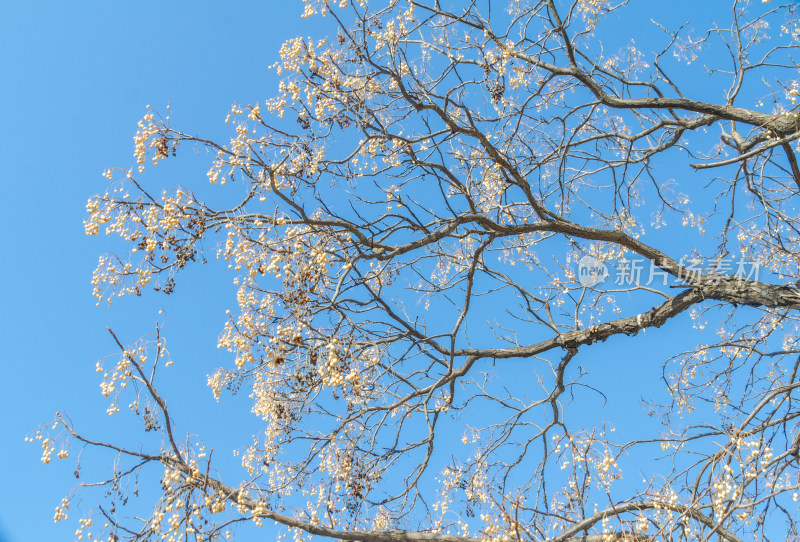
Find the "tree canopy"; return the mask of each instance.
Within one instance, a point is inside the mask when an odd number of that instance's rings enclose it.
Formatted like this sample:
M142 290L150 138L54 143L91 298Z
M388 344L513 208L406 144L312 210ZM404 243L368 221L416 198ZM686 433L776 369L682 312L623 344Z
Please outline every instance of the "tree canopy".
M225 260L233 272L238 306L219 335L219 348L232 354L207 383L222 408L232 393L247 393L263 429L230 444L241 451L240 472L218 471L211 451L186 435L155 383L166 361L162 332L136 343L111 331L119 353L97 365L110 414L131 412L164 437L161 448L130 447L87 434L65 415L30 437L41 441L45 461L85 446L107 449L115 467L109 480L86 481L57 508L56 520L64 519L78 494L82 500L113 499L130 477L150 487L144 515L100 505L80 520L78 535L113 540L213 540L244 535L242 523L274 520L300 539L314 534L344 540L385 541L749 540L797 538L800 437L797 421L800 226L797 207L800 173L797 161L800 19L796 3L734 1L698 20L652 20L636 2L538 0L453 2L405 0L305 1L305 17L324 18L327 36L288 39L272 67L281 81L273 97L250 105L236 103L228 115L231 141L215 142L173 127L169 113L148 108L135 136L135 166L108 169L109 190L88 200L86 234L118 234L130 250L101 257L92 282L98 302L179 288L182 275L205 258ZM606 419L601 401L623 384L603 379L615 361L612 349L639 357L655 377L639 384L649 423L624 428L626 419ZM181 178L177 187L150 184L148 170L196 150L209 158L207 179ZM641 349L646 330L665 338L657 351ZM219 197L200 199L199 182L219 185Z

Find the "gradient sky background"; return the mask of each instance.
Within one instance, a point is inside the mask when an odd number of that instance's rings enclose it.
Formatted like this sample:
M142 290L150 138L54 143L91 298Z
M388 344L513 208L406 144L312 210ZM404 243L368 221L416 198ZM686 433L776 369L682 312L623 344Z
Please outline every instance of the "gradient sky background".
M205 385L205 374L226 362L214 347L228 308L233 308L231 279L213 280L221 270L217 264L183 274L175 295L141 302L129 299L110 308L96 308L89 281L98 256L111 248L110 239L84 237L85 200L107 187L101 172L109 166L132 167L133 135L147 103L163 111L168 102L173 106L175 124L188 132L226 140L223 120L232 103L262 100L275 92L276 77L266 68L276 60L279 45L290 36L315 34L316 20L302 21L300 1L265 0L238 2L183 1L173 2L5 2L0 10L0 103L4 104L0 143L3 256L0 262L3 355L0 401L0 542L73 539L74 520L53 525L53 509L74 483L72 461L43 466L37 444L23 443L25 435L63 410L91 435L125 439L106 414L93 365L100 357L114 353L114 345L104 328L109 325L128 343L152 331L160 303L167 316L166 334L177 367L191 365L191 371L175 372L164 384L181 398L172 406L176 419L202 419L210 428L203 436L224 442L225 428L234 420L248 420L246 403L234 401L219 409ZM619 378L637 379L637 359L611 341L593 353L619 358ZM185 165L177 169L184 177L164 184L202 189L206 161L199 160L195 178ZM638 348L659 348L671 333L639 338ZM712 10L715 1L701 6ZM259 539L271 539L267 531Z
M111 308L96 308L89 281L98 256L110 248L108 238L86 238L83 232L86 199L105 190L104 168L134 165L132 137L148 103L163 110L170 101L177 121L188 130L210 135L210 129L223 130L225 115L233 102L262 99L274 92L274 76L266 67L276 60L278 47L288 37L314 31L297 16L303 11L300 2L83 2L3 2L0 11L0 99L4 106L0 143L3 256L0 260L3 356L0 402L0 542L72 540L74 521L52 524L54 507L74 483L71 463L42 465L38 445L22 442L28 432L65 410L80 427L97 436L116 435L98 391L99 380L92 368L99 357L115 352L105 326L110 326L128 343L153 330L159 302L165 310L171 350L189 363L221 365L215 346L229 300L216 286L214 299L204 295L202 272L186 279L201 281L151 303L120 303ZM217 414L201 368L182 384L200 393L185 404Z

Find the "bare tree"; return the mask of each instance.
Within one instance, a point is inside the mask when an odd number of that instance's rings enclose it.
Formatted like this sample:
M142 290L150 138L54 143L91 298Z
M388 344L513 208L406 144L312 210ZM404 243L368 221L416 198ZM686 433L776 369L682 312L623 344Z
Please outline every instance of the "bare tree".
M129 345L114 334L120 354L100 367L112 413L127 405L164 437L161 449L131 449L90 437L63 415L31 438L42 440L45 461L71 447L103 447L116 457L113 477L93 485L117 490L152 463L162 467L161 490L145 518L100 504L78 530L115 540L216 540L242 521L276 520L300 539L308 535L364 541L581 540L696 540L797 539L798 457L799 278L797 112L800 21L795 3L731 1L710 20L683 25L652 20L637 6L605 0L472 1L450 8L438 0L306 2L306 17L326 17L332 28L329 38L288 40L274 68L282 79L276 97L256 105L234 105L227 120L236 131L227 145L185 134L153 110L146 113L135 139L138 169L107 171L114 190L89 200L86 233L115 232L131 245L129 255L102 257L93 282L98 299L140 294L149 286L170 294L181 271L213 247L236 273L238 313L231 316L218 342L236 361L208 378L217 399L244 387L264 425L241 454L243 474L218 472L211 451L185 438L154 383L165 346L161 335ZM643 362L663 369L662 381L645 383L654 422L618 439L588 399L604 391L579 365L598 360L592 345L620 335L618 348L641 349L641 332L676 334L676 352L643 352ZM163 192L142 180L146 165L181 159L183 147L206 149L212 157L207 179L245 197L228 206L201 201L189 187ZM63 519L73 492L56 513Z

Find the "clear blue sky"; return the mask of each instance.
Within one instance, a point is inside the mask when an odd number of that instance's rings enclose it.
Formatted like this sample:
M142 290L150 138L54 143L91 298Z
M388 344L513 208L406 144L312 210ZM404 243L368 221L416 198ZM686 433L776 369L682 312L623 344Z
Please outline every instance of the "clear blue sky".
M158 316L156 304L128 300L111 308L96 308L89 283L98 255L111 247L110 240L84 237L82 222L87 198L106 189L102 171L109 166L132 166L132 137L147 103L161 109L171 101L176 123L189 132L224 138L223 121L232 101L249 102L272 96L277 81L267 67L276 60L278 46L289 36L315 34L313 24L300 20L301 2L266 0L231 3L206 1L154 2L5 2L0 10L0 102L4 105L0 143L3 256L0 260L3 360L0 429L0 542L71 539L75 523L52 524L53 509L74 482L71 463L42 465L36 445L22 442L26 434L62 410L91 434L124 438L107 418L93 367L97 359L115 350L104 328L111 325L125 342L150 332ZM173 389L182 389L175 417L202 420L212 438L223 440L231 410L217 409L205 385L205 373L225 363L214 347L232 299L216 287L206 290L202 285L217 276L213 261L208 268L186 273L174 296L160 298L166 313L169 345L178 366L192 366L184 382L169 382ZM632 358L616 367L626 378L637 379ZM609 342L592 353L620 357L618 348ZM181 178L169 185L207 182L199 169L196 179Z
M74 522L52 523L54 507L75 481L66 462L42 465L36 445L23 443L25 434L60 411L67 411L79 426L98 436L115 435L99 393L99 381L92 368L99 357L115 352L104 326L110 325L128 342L152 331L157 315L154 303L121 303L111 308L96 309L89 282L98 256L110 247L108 238L85 238L82 225L87 197L106 189L101 173L108 166L132 166L133 135L147 103L162 109L171 101L178 122L189 131L219 130L232 102L262 99L274 92L275 80L266 67L274 61L283 39L314 31L297 16L303 9L299 2L265 1L241 2L15 2L3 2L0 11L0 97L4 106L0 143L3 255L0 259L3 359L0 429L0 542L73 539ZM205 385L205 370L223 364L214 346L231 299L200 297L202 282L214 269L187 274L188 283L172 297L161 297L176 363L201 365L185 383L187 403L207 417L219 416Z

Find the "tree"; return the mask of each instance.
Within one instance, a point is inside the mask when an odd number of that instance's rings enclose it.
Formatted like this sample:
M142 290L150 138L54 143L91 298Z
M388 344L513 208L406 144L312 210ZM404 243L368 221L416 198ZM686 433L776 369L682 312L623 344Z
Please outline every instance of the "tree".
M113 477L95 484L118 492L123 480L162 468L160 491L145 518L100 506L78 529L114 540L216 540L238 522L274 520L296 534L369 541L568 540L729 540L797 537L800 441L797 421L800 224L796 204L800 179L797 157L800 21L796 4L732 2L728 11L714 13L705 32L673 21L652 21L633 4L601 0L444 3L413 0L306 2L305 17L326 17L330 38L288 40L273 68L282 79L276 97L257 104L233 106L227 120L236 131L227 145L184 133L150 109L135 134L136 169L107 171L115 189L89 200L86 233L118 233L131 248L126 256L102 256L92 283L98 300L141 294L150 286L169 295L180 275L214 245L235 272L239 313L231 316L218 341L236 360L207 379L218 401L244 386L264 427L242 454L243 475L218 472L208 450L183 437L154 381L165 350L162 335L130 345L111 331L120 353L99 367L112 414L127 406L165 437L161 449L132 449L86 435L64 415L30 438L41 440L46 462L71 446L105 448L116 457ZM653 422L616 436L596 400L615 388L603 382L596 347L606 341L635 354L664 377L640 390ZM157 193L145 183L145 167L176 159L190 146L213 154L207 179L244 198L230 205L202 201L187 187ZM673 333L675 351L641 352L646 329L663 337ZM56 512L56 520L66 518L69 497Z

